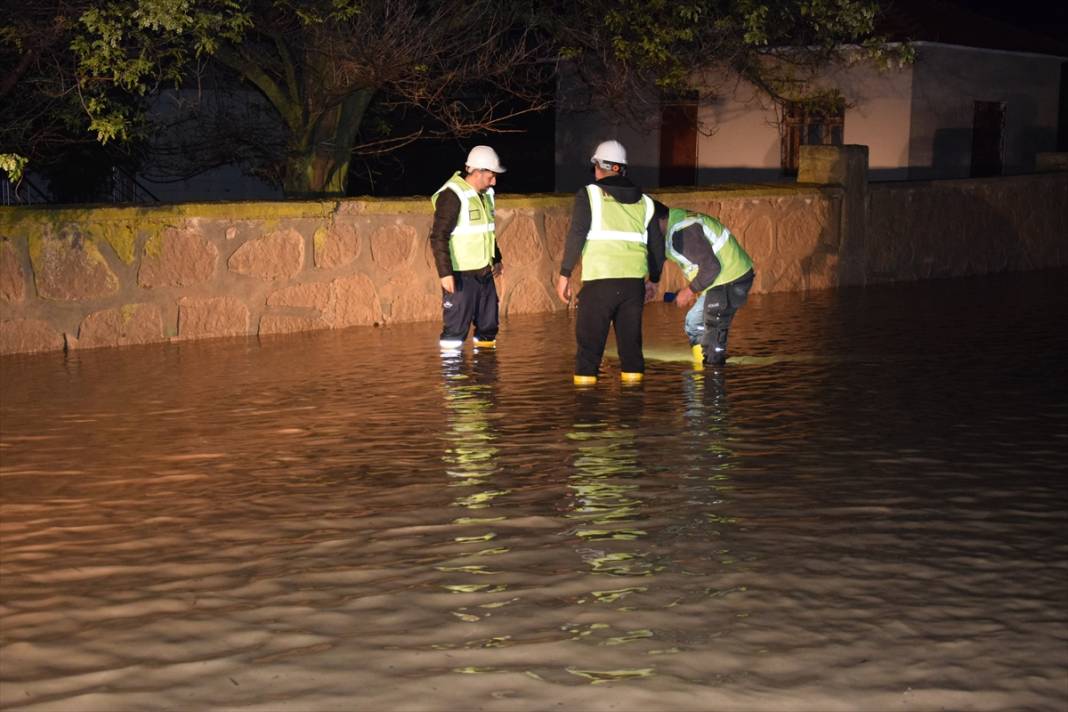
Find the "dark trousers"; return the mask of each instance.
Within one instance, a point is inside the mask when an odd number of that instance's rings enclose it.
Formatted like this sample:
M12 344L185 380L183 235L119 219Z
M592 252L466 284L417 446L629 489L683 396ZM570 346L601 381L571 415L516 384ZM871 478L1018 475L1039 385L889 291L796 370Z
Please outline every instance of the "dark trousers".
M640 278L611 278L585 282L578 296L576 331L577 349L575 375L597 376L610 326L614 327L622 372L644 373L644 362L642 350L642 319L645 293L644 280Z
M715 365L723 364L726 360L727 343L730 326L738 309L746 303L748 295L754 281L755 273L751 270L736 280L707 290L704 295L704 334L701 340L705 362Z
M484 274L454 273L455 291L451 294L442 290L443 328L440 338L444 340L465 340L473 322L475 329L475 339L489 341L495 340L499 329L498 296L491 271L487 269Z

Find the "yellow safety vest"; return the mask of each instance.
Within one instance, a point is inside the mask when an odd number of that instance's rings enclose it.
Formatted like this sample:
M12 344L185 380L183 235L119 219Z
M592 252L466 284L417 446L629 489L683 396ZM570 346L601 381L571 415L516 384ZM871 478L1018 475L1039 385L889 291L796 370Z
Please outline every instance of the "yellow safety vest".
M445 190L450 190L460 198L460 209L456 225L450 235L449 248L453 271L463 271L476 270L491 265L496 252L493 189L489 188L481 194L461 177L457 171L431 198L432 205L436 208L437 197Z
M716 279L706 290L735 280L742 276L752 268L752 261L731 232L716 219L704 214L673 207L669 212L668 227L666 234L666 252L668 257L679 265L687 281L691 282L697 275L699 267L674 249L673 237L676 233L698 223L720 263L721 269Z
M648 274L647 244L648 238L648 227L654 216L654 202L648 195L642 195L642 200L633 204L621 203L593 183L586 186L590 202L591 223L582 255L582 281L612 278L645 278Z

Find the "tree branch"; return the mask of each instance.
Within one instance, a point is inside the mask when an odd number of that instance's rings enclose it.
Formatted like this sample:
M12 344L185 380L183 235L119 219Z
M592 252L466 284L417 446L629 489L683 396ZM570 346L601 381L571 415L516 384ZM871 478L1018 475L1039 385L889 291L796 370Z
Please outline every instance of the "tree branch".
M296 134L303 133L303 126L304 122L300 105L287 96L281 87L257 64L247 59L238 52L224 45L220 45L213 55L222 63L237 72L257 87L277 110L289 128Z

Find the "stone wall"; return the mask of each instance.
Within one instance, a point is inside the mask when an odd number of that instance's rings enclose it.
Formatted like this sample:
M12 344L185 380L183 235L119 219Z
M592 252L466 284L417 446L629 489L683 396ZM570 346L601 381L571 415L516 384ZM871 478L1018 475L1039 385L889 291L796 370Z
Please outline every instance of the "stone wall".
M70 209L0 208L0 353L20 353L220 337L283 334L316 329L440 319L440 291L427 238L433 214L426 198L392 200L356 199L320 202L218 203L151 207ZM845 171L832 168L822 185L657 192L661 201L717 215L739 236L757 265L756 293L831 288L845 284L1064 265L1068 184L1066 173L954 182L871 186L841 177L860 166L853 154ZM504 315L563 309L552 291L569 221L571 196L503 196L498 202L498 236L506 267L499 286ZM667 266L662 288L673 291L683 284L677 268Z
M326 202L202 204L140 208L50 209L6 208L0 212L0 353L11 353L121 345L227 336L280 334L316 329L440 319L440 289L427 239L432 217L428 199L348 200ZM834 287L833 261L837 228L837 195L815 188L674 193L662 198L719 215L746 236L746 244L762 268L756 288L763 291ZM562 309L553 289L569 221L570 196L504 197L498 201L498 235L506 266L499 287L504 315ZM665 288L676 288L682 284L677 270L669 268Z
M902 281L1054 267L1068 264L1068 173L1049 173L1008 177L926 182L874 184L868 188L866 275L867 282Z

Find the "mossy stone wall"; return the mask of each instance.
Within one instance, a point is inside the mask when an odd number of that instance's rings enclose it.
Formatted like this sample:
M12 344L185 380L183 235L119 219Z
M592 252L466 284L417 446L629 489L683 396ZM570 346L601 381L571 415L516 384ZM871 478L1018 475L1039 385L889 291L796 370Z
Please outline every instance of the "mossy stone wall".
M148 207L0 208L0 354L235 336L283 334L307 330L440 319L440 289L427 239L433 214L426 198L257 203L214 203ZM1064 265L1068 220L1068 172L1029 176L916 184L811 185L659 191L654 195L664 203L715 214L739 237L757 265L756 292L833 288L839 285ZM563 309L552 291L569 223L572 195L503 196L498 199L497 228L505 269L499 285L503 315ZM669 264L661 287L672 291L683 285L680 272ZM844 233L864 230L860 241Z

